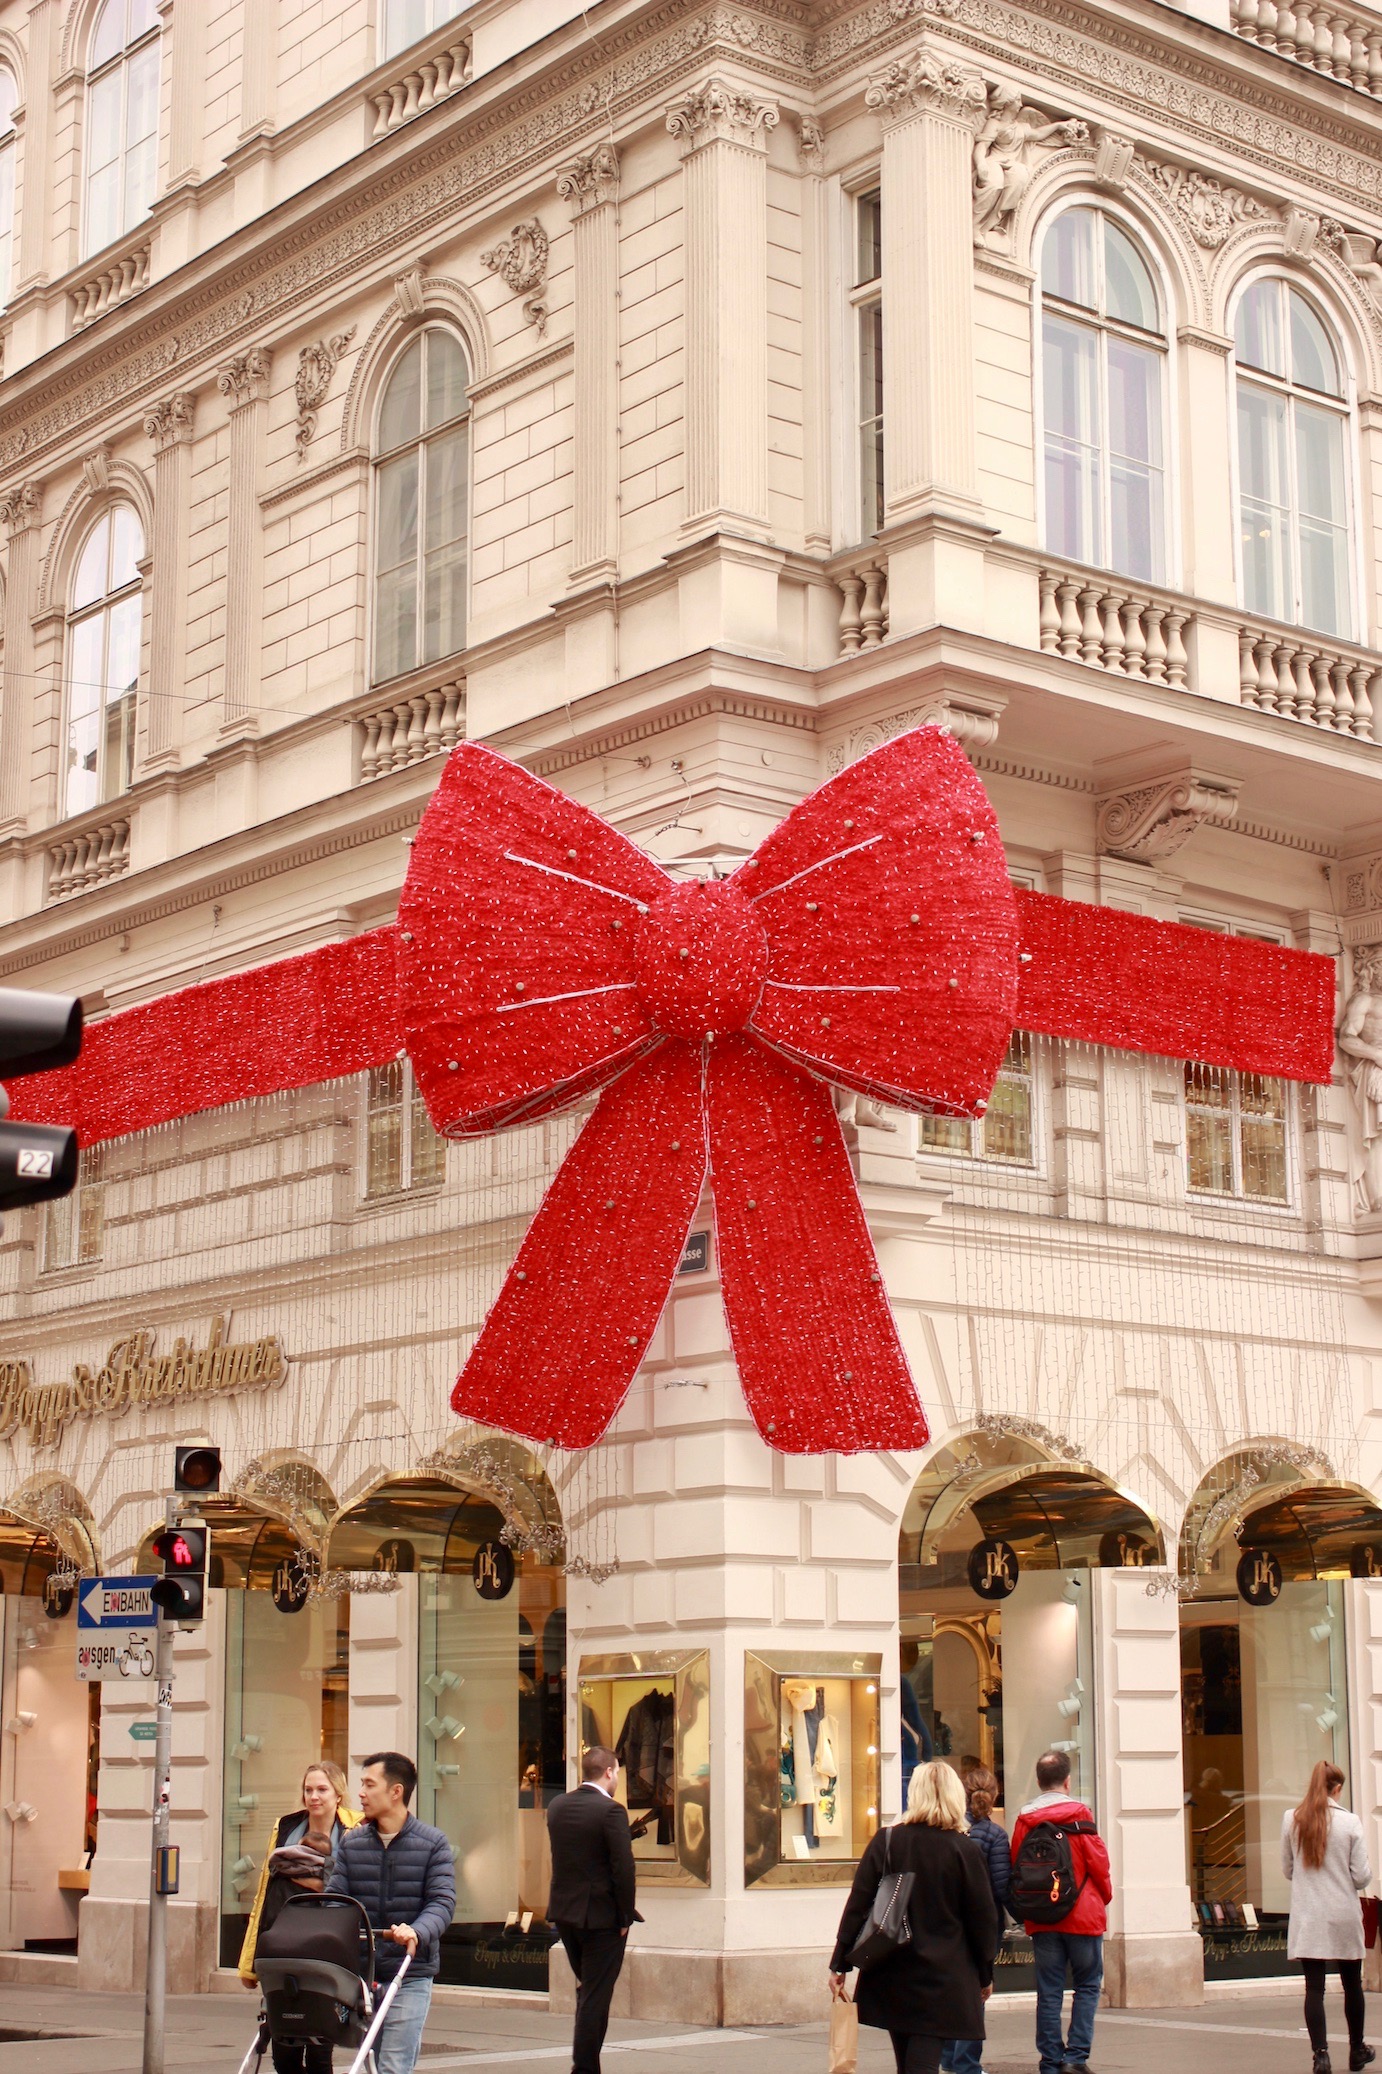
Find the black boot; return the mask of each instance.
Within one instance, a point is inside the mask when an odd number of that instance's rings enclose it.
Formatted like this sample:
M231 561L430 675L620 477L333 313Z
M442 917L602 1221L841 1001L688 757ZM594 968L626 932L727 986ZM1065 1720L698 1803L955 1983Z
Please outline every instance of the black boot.
M1314 2053L1313 2058L1312 2074L1333 2074L1328 2049L1322 2049Z
M1349 2066L1352 2074L1356 2074L1376 2059L1376 2049L1365 2043L1350 2048Z

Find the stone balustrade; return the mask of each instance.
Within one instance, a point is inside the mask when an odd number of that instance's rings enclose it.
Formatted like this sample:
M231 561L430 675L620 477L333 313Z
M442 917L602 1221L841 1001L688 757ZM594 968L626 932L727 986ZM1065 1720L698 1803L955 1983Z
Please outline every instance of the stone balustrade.
M79 331L145 287L149 280L151 246L146 241L125 253L103 270L71 290L71 330Z
M465 729L465 686L463 678L426 690L422 690L357 718L354 723L359 735L359 778L361 783L400 770L435 755L449 752L463 737Z
M841 594L842 604L839 620L839 653L843 656L876 649L886 639L889 631L887 570L886 555L876 553L834 570L834 580Z
M118 818L93 825L53 843L48 850L46 901L52 903L91 889L127 872L130 862L130 821L126 818Z
M1230 0L1231 26L1238 35L1322 75L1333 78L1375 97L1382 97L1382 19L1310 0L1298 0L1298 4L1277 4L1277 0Z
M472 49L469 40L464 40L422 61L388 87L369 96L375 113L372 138L384 136L458 91L469 81Z
M1302 630L1260 623L1241 625L1238 631L1240 703L1328 730L1370 740L1374 738L1374 710L1382 688L1382 659L1363 650L1347 649Z
M1039 570L1040 615L1039 636L1041 649L1132 679L1184 689L1191 688L1185 635L1193 624L1193 611L1184 601L1148 592L1116 578L1045 567Z

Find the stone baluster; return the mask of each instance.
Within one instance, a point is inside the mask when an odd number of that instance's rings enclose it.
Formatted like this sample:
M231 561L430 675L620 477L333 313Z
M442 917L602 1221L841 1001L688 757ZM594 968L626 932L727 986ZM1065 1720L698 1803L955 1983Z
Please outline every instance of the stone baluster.
M1310 649L1300 648L1291 657L1291 671L1295 686L1295 709L1297 717L1311 724L1319 724L1317 699L1318 691L1314 676L1315 654Z
M1275 48L1278 10L1274 0L1259 0L1256 27L1256 41L1263 47L1270 49Z
M1177 689L1187 688L1189 659L1182 637L1187 615L1176 607L1168 608L1166 616L1166 682Z
M1382 98L1382 29L1367 30L1365 41L1366 55L1366 90L1375 97Z
M460 682L444 686L444 702L441 727L441 744L443 751L449 752L462 737L464 721L464 685Z
M1352 731L1357 738L1373 739L1374 692L1378 681L1367 664L1357 664L1351 672L1351 685L1354 702L1354 710Z
M1296 10L1291 4L1277 4L1274 34L1274 46L1279 55L1288 58L1294 58L1296 51L1295 29L1296 25Z
M423 760L427 753L425 734L426 709L426 699L424 695L415 695L403 709L407 715L404 739L405 747L404 765L409 766Z
M377 713L366 716L362 723L363 731L360 765L360 777L362 782L372 779L378 772L381 729L381 716Z
M1255 708L1259 703L1259 675L1255 657L1253 636L1247 628L1240 628L1238 637L1239 655L1239 683L1240 703Z
M1073 659L1080 656L1081 619L1078 607L1080 587L1077 582L1067 579L1057 586L1057 596L1059 611L1059 651L1062 656Z
M1143 629L1143 606L1135 600L1128 600L1123 603L1121 614L1123 639L1123 670L1130 679L1141 679L1144 675L1144 660L1146 649L1146 639Z
M864 588L863 577L853 572L847 572L838 579L843 598L839 624L840 654L847 655L858 653L861 644L862 630L861 604Z
M1344 82L1353 85L1358 85L1356 48L1358 40L1358 25L1347 16L1335 15L1330 23L1331 39L1331 68L1334 76Z
M886 629L885 596L886 569L882 564L872 563L863 571L864 594L861 612L862 633L861 646L865 651L881 646Z
M1053 572L1041 571L1039 575L1039 645L1044 652L1057 652L1059 645L1061 616L1056 604L1057 578Z
M1117 673L1122 671L1123 637L1120 610L1121 599L1111 593L1106 593L1099 602L1102 615L1102 648L1101 659L1103 667Z
M1099 666L1102 658L1102 631L1099 611L1100 595L1098 589L1088 588L1080 591L1078 603L1081 615L1081 634L1080 659L1091 666Z
M1332 708L1332 725L1336 732L1351 733L1354 708L1353 696L1349 684L1349 666L1346 659L1336 658L1330 665Z
M1164 630L1166 608L1153 599L1145 608L1146 644L1144 663L1145 676L1150 682L1165 683L1167 674L1167 651Z

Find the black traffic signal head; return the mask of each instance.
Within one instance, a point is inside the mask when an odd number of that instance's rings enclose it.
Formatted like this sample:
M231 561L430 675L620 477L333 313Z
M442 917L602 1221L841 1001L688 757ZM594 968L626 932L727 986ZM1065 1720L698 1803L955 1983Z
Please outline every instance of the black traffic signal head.
M69 1195L78 1179L79 1154L76 1133L71 1128L0 1121L0 1212Z
M178 1446L175 1451L174 1489L177 1494L201 1495L219 1492L222 1465L220 1449L209 1446Z
M177 1623L186 1624L203 1620L210 1535L206 1526L188 1526L167 1527L153 1537L152 1550L163 1564L163 1575L156 1579L151 1589L153 1603L165 1617Z
M83 1014L80 999L0 987L0 1074L5 1080L47 1071L75 1062L82 1046Z

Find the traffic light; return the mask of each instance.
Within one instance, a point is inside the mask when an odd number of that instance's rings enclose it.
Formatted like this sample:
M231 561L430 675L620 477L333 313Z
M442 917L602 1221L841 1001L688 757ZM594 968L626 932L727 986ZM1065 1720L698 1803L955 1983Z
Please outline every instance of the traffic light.
M152 1551L162 1561L163 1573L153 1584L151 1594L154 1603L165 1617L179 1624L189 1624L204 1619L210 1532L204 1525L167 1527L154 1536Z
M180 1446L175 1449L174 1491L180 1494L201 1495L219 1492L222 1463L220 1449L208 1446Z
M0 1074L8 1079L48 1071L73 1063L81 1050L83 1017L79 999L0 987ZM75 1187L78 1173L77 1134L71 1128L4 1121L0 1123L0 1211L65 1196ZM8 1115L8 1098L0 1088L0 1118Z

